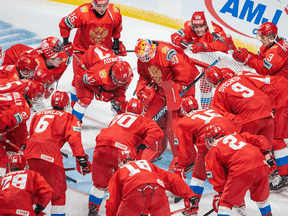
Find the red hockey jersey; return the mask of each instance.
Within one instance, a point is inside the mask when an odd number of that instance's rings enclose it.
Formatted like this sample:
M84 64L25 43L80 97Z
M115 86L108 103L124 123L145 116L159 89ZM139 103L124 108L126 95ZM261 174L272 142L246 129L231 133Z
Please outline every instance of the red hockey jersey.
M188 185L183 181L181 177L173 173L159 168L155 165L145 160L138 160L140 161L131 162L121 167L112 177L109 183L108 191L108 195L109 199L106 200L106 214L112 216L116 215L121 199L125 197L130 192L137 187L142 184L149 183L155 183L176 195L188 199L195 195Z
M122 17L119 8L110 3L105 14L101 19L97 17L91 3L86 3L76 9L66 17L62 18L59 24L61 37L70 37L70 31L74 28L78 28L73 42L73 50L78 51L84 52L91 46L98 44L102 44L111 49L113 44L112 42L112 38L120 38L120 34L122 30Z
M154 58L153 58L148 62L143 62L139 60L137 62L137 67L139 75L139 79L138 83L143 83L143 80L150 84L153 80L160 88L162 81L171 80L177 83L182 85L187 86L193 82L196 77L199 73L199 72L195 65L191 60L184 52L183 50L169 43L157 41L158 43L157 50ZM142 86L137 86L136 91L142 88Z
M223 81L217 88L210 104L221 112L229 112L235 115L239 115L243 121L243 124L259 119L265 118L271 116L273 112L271 104L267 95L257 88L247 80L242 79L238 76L233 77L233 78Z
M45 207L46 207L51 200L53 191L49 185L41 175L37 172L30 170L21 170L19 171L11 172L5 175L0 178L1 185L0 186L0 210L1 214L16 215L23 215L36 216L33 207L32 198L37 196L38 200L37 203Z
M214 37L210 32L208 28L206 32L202 37L200 37L192 30L191 25L191 21L186 21L183 28L178 30L177 32L171 35L171 39L173 44L175 44L175 40L179 37L185 39L190 43L194 44L199 43L203 43L208 47L209 51L219 51L227 53L231 49L230 47L236 48L233 41L231 36L230 35L226 35L223 29L218 25L213 22L212 23L213 28L215 33L225 41L228 45L225 44L219 40L214 40Z
M81 123L75 116L70 113L62 111L51 109L47 109L49 110L44 110L35 114L31 121L29 134L30 138L27 143L27 145L24 154L26 159L35 158L47 161L63 168L62 156L60 150L66 142L68 142L73 152L73 157L78 156L86 156L82 145L81 136Z
M126 113L115 116L107 128L102 129L96 138L96 146L108 145L108 143L115 148L119 148L123 150L130 150L133 155L136 155L136 149L141 143L151 147L151 146L155 144L157 140L162 139L164 135L161 129L152 119L135 114L131 113Z
M193 144L203 144L201 139L205 132L207 127L211 125L217 124L223 128L226 134L231 134L235 132L240 132L241 128L241 119L238 117L230 113L225 113L225 117L218 112L216 108L207 108L209 109L198 110L192 111L185 116L179 121L177 129L177 135L179 136L174 138L179 140L178 159L178 167L186 169L188 166L189 158L193 157L192 153L194 152L193 149L194 148ZM201 147L198 148L198 152L201 151Z
M251 57L249 61L248 60L248 65L253 68L257 71L257 73L265 75L281 75L288 79L288 47L288 43L284 40L281 37L278 43L280 44L275 44L271 47L264 47L263 44L260 48L259 54L257 55L250 53ZM286 51L282 50L285 49Z
M222 192L226 183L227 178L233 178L240 175L245 172L260 166L267 165L265 158L263 154L270 146L267 140L264 136L260 135L251 135L246 132L245 133L234 135L229 135L224 137L217 140L212 144L211 148L205 158L207 175L209 182L214 186L214 190L218 192Z
M15 65L18 60L20 59L21 55L21 54L25 52L33 49L34 48L21 44L17 44L12 46L4 52L3 57L3 61L2 65Z

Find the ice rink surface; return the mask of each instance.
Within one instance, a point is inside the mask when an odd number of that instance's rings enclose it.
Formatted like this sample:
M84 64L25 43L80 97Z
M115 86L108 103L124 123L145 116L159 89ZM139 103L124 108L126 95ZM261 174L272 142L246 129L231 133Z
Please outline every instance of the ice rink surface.
M55 36L60 38L60 34L58 25L62 17L66 16L74 10L76 6L40 0L0 0L0 45L5 50L14 44L21 43L34 47L38 47L42 39L49 36ZM95 139L100 130L108 125L113 117L109 103L101 102L94 100L88 108L83 121L82 139L85 150L90 156L90 161L92 161L93 148L95 147ZM138 38L146 38L166 41L170 41L170 35L176 31L176 30L123 16L123 29L121 39L128 50L132 50ZM88 211L88 192L92 184L91 180L91 173L83 177L75 171L69 171L66 174L77 179L89 180L85 183L68 183L66 211L66 216L86 216ZM271 194L270 200L273 216L284 216L288 215L288 192L283 192L280 194ZM198 216L203 215L212 208L212 201L214 193L210 184L206 182L205 194L201 200ZM124 59L130 63L134 73L134 77L126 95L129 100L135 89L138 78L136 68L136 57L134 53L129 53ZM58 90L70 91L70 89L73 73L71 63L58 83ZM255 203L250 198L247 192L246 199L246 210L247 216L256 216L261 215ZM161 161L157 163L161 168L168 169L170 155L166 153ZM64 163L66 167L75 166L75 158L64 159ZM183 201L176 204L171 204L171 212L184 207ZM100 209L100 215L105 216L105 199ZM68 145L64 145L63 150L71 154L71 150ZM46 215L50 215L50 205L45 209ZM232 216L240 216L237 212L233 210ZM75 31L74 29L69 41L72 41ZM209 215L216 216L215 211ZM173 215L183 215L180 213ZM187 176L191 176L191 172ZM189 177L187 182L189 185Z

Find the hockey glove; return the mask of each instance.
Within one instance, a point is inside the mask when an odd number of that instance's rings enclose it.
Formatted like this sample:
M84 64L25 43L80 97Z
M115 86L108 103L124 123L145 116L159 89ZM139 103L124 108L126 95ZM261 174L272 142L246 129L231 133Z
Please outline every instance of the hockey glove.
M76 167L77 171L81 174L83 174L83 176L89 173L91 173L91 164L88 159L90 157L86 154L85 156L76 156Z
M34 211L36 214L37 215L41 216L47 214L42 212L42 211L46 208L41 205L37 203L35 208Z
M100 90L98 94L95 94L95 98L98 100L106 102L109 102L114 96L113 92L105 91L101 90L103 91Z
M181 177L183 180L187 179L187 177L185 175L185 169L184 168L176 167L174 169L174 173Z
M152 100L154 98L155 92L156 91L154 87L151 87L147 85L145 85L141 90L137 92L137 98L142 100L144 104L145 105L149 104Z
M86 84L91 85L95 85L96 81L93 75L90 75L86 73L87 74L83 74L83 82Z
M120 43L119 38L114 38L114 42L112 46L112 50L115 55L119 55L117 54L121 52L120 51L119 49Z
M216 213L218 213L219 205L222 194L222 192L220 192L220 193L213 196L213 208Z
M189 215L197 213L197 212L199 208L198 203L198 198L197 200L196 196L194 196L188 199L184 199L185 209L186 207L185 215Z
M244 65L246 65L251 57L250 53L249 52L246 48L242 48L238 47L238 50L235 50L232 55L232 56L236 61L244 63Z
M207 46L205 45L207 44L202 43L204 44L198 43L196 44L195 44L191 46L191 50L193 53L204 52L209 52L209 50Z

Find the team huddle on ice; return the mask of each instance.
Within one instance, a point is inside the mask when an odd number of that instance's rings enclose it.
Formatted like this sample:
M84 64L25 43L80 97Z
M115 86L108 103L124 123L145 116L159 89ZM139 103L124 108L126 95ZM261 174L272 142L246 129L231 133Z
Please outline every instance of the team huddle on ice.
M207 18L207 14L201 11L194 12L191 19L185 23L183 28L171 35L172 43L149 39L138 39L135 48L139 78L132 100L126 101L126 91L133 78L133 72L129 63L122 58L127 55L126 48L120 39L122 28L122 17L118 8L107 0L91 0L60 20L59 26L63 43L56 37L51 36L42 40L39 48L34 49L19 43L0 53L2 63L0 73L0 216L29 215L45 215L43 211L51 200L51 216L64 216L67 186L61 151L64 144L68 142L76 159L76 170L83 175L92 173L93 185L90 192L87 211L89 216L96 216L106 193L106 216L164 216L171 215L168 199L165 191L169 191L180 199L184 198L183 214L196 216L204 187L204 183L207 178L217 193L211 201L215 212L220 216L229 216L234 207L240 215L245 215L245 194L249 189L252 200L256 202L262 216L272 216L269 200L270 191L281 192L288 187L288 149L284 140L288 138L288 60L287 43L278 36L276 25L270 22L263 23L258 29L258 37L262 45L257 55L244 48L236 48L231 36L225 33L221 27ZM103 128L97 136L93 159L91 164L81 142L81 124L85 119L85 112L93 99L111 103L111 108L115 116L107 128ZM187 51L196 55L216 51L228 54L232 52L233 61L250 67L253 71L232 71L229 64L218 68L216 60L212 66L189 57ZM207 82L215 88L212 101L195 100L195 86L196 82ZM67 92L59 90L57 84L71 61L74 73L70 98ZM159 159L167 147L168 141L174 157L167 172L151 162ZM45 100L51 101L51 108L35 111L34 106ZM185 175L193 169L190 185L185 184ZM70 30L77 29L73 42L69 42ZM208 90L200 87L200 92ZM27 129L27 120L31 123ZM95 114L94 119L101 118Z

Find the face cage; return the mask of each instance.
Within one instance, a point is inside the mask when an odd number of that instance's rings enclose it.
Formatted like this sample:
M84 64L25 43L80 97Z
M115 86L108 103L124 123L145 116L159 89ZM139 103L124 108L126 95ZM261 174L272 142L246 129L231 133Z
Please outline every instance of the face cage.
M33 103L34 105L34 103L38 103L43 99L44 99L45 94L42 94L38 93L38 94L31 99L31 100Z
M210 138L205 138L205 146L208 147L206 148L210 150L211 147L213 142L214 142L214 138L212 137L208 137Z
M33 75L34 77L35 71L38 69L36 68L35 70L31 70L25 69L23 70L27 70L27 75L26 75L22 73L24 72L20 71L22 76L26 79L30 79Z
M59 42L51 49L56 53L58 53L64 50L64 45L63 44L59 39Z
M128 82L122 82L117 80L113 74L112 72L111 74L111 78L114 84L119 87L123 86Z

